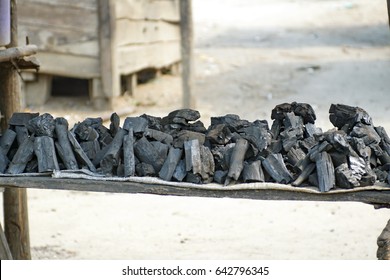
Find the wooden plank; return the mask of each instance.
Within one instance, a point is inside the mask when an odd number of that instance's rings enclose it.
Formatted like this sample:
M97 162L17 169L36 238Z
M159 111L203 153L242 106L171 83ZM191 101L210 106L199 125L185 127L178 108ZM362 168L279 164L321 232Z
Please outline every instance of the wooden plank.
M13 59L20 58L24 56L28 56L36 54L37 50L37 46L35 45L28 45L23 47L19 47L9 48L4 50L0 50L0 63L3 62L9 61Z
M180 42L178 41L176 42L164 42L146 45L138 45L118 48L118 55L121 59L118 66L119 70L122 75L130 74L146 68L161 68L172 64L176 62L180 61Z
M9 244L11 253L14 259L31 259L30 246L28 217L27 198L27 194L26 190L6 189L3 195L4 215L5 234ZM19 76L14 68L9 68L1 67L0 63L0 111L5 117L1 121L1 130L3 130L7 127L7 123L14 112L20 111L20 95L21 89ZM17 36L17 21L16 0L11 0L11 42L9 47L18 47Z
M179 13L179 0L124 0L122 1L117 1L115 6L117 19L128 18L126 19L141 20L164 20L174 22L179 22L180 18Z
M47 5L59 7L65 6L66 7L73 7L91 9L96 9L96 0L82 0L84 1L76 0L65 0L67 1L61 0L19 0L17 4L22 5L26 3L42 4Z
M144 44L157 42L170 41L176 41L180 40L180 27L177 23L173 23L161 21L151 21L141 20L137 21L125 19L120 19L116 21L117 29L117 42L118 46L125 46L131 44Z
M371 190L339 193L335 192L319 193L314 193L280 190L275 189L277 188L256 190L252 189L236 189L233 187L222 187L218 190L212 189L193 188L164 185L162 184L153 184L130 182L119 182L92 180L72 179L62 179L43 177L0 177L0 185L9 188L24 188L45 189L66 190L117 193L149 194L160 195L185 196L222 198L236 198L262 200L283 200L306 201L353 201L385 206L390 207L390 191L379 191Z
M62 54L48 51L37 53L37 57L41 63L40 73L61 76L89 79L101 77L99 59L97 58L85 56L66 54Z
M39 26L50 26L54 29L58 28L72 30L77 30L87 33L96 34L98 26L97 7L96 6L83 6L65 5L66 1L62 1L63 5L58 5L58 3L51 2L51 5L47 2L22 0L19 4L19 8L18 13L20 26L34 25Z

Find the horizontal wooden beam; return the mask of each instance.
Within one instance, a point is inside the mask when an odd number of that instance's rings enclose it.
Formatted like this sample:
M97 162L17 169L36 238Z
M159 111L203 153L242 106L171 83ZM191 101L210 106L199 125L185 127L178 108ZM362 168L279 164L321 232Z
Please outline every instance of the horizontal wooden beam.
M0 50L0 62L7 62L12 60L13 59L17 59L22 58L26 56L30 56L36 54L39 48L35 45L26 45L28 46L19 47L15 47L2 50Z
M384 207L390 207L390 190L365 190L345 192L334 192L322 193L295 191L293 187L291 190L286 190L285 185L280 185L282 189L278 190L276 184L272 184L270 189L265 188L261 189L228 187L206 189L203 184L198 187L187 187L159 184L132 182L120 182L93 180L57 178L39 177L0 177L0 185L9 188L27 188L44 189L67 190L98 192L121 193L146 194L181 196L209 197L214 198L233 198L263 200L325 201L334 202L346 201L353 202L361 202Z

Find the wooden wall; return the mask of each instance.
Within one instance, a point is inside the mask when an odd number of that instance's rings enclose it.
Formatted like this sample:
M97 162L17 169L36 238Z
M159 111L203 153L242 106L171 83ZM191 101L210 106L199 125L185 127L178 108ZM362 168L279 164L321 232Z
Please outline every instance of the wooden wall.
M96 85L100 84L96 79L106 81L103 76L107 71L103 68L108 64L101 61L102 57L100 52L101 44L99 36L99 0L18 0L19 38L22 43L28 35L30 43L38 45L39 51L37 57L41 63L40 73L47 75L52 75L90 79L96 81ZM117 75L127 76L147 68L160 68L172 65L180 61L180 27L179 0L118 0L110 2L111 14L115 19L111 30L113 38L112 55ZM103 94L102 93L96 92L91 94L92 99ZM108 96L116 96L120 93L112 91ZM105 88L115 89L103 82ZM108 91L103 89L105 97Z
M28 36L32 44L38 45L40 51L37 57L41 63L41 73L74 77L92 78L100 75L98 56L99 51L98 42L98 21L96 0L18 0L18 12L19 42L24 42L26 36Z
M116 1L116 31L118 51L118 64L121 74L129 74L147 68L160 68L174 63L180 61L180 28L179 23L180 19L179 10L179 0L129 0L125 1Z

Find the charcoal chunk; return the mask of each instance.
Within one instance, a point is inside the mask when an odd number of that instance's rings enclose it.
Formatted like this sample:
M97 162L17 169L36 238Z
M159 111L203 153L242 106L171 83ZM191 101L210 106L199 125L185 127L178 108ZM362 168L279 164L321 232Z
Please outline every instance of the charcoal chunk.
M159 173L159 177L164 180L169 181L170 181L172 177L178 163L182 155L182 150L171 147L169 150L169 152L167 157Z
M39 113L35 113L19 112L15 112L11 117L8 123L11 126L26 126L30 120L34 118L39 116Z
M244 167L242 173L243 181L246 182L264 182L265 180L263 171L261 165L261 161L259 160L248 163L249 162L245 162Z
M361 108L340 104L331 104L329 111L329 118L332 124L336 127L340 129L346 126L346 130L349 131L359 122L368 125L372 125L372 120L366 111Z
M134 134L143 134L145 131L148 125L148 120L144 118L140 117L127 117L125 120L123 127L125 130L129 131L130 128L132 128Z
M335 179L334 168L333 163L330 156L327 152L321 152L317 155L316 160L316 164L317 176L320 192L327 192L335 186Z
M55 124L53 116L47 113L44 114L36 117L29 120L27 126L28 130L33 134L36 136L45 136L52 137L54 136Z
M284 183L286 184L291 182L293 178L291 174L287 169L283 160L283 158L281 154L271 154L262 162L263 166L266 171L276 182L280 183Z

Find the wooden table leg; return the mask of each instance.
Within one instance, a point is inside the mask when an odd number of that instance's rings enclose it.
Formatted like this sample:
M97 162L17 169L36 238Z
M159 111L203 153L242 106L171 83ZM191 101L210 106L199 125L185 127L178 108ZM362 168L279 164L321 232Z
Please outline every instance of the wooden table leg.
M380 235L377 240L378 247L377 254L377 258L380 260L390 260L390 220L389 220L386 226Z
M1 223L0 225L0 259L3 260L12 260L12 257L8 243L2 228Z

